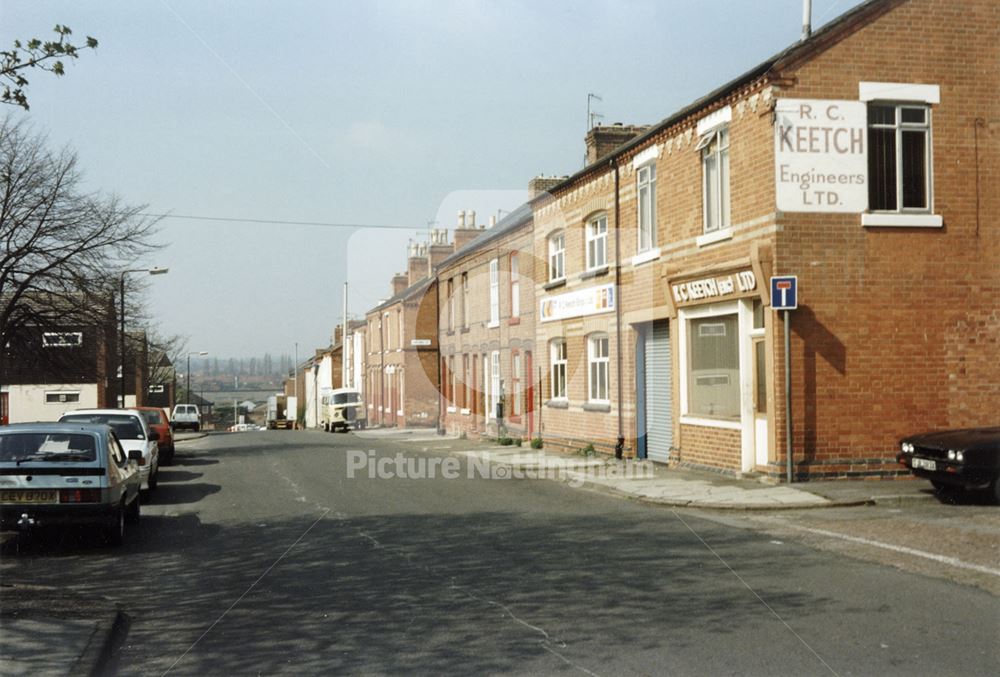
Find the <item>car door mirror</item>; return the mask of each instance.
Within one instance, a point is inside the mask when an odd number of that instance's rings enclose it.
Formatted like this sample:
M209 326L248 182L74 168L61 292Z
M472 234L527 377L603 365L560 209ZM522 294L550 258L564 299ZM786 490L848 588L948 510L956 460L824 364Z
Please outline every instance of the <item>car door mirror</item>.
M141 450L133 449L128 452L128 460L131 461L141 462L143 459L143 455Z
M148 439L151 441L156 441L160 440L160 434L156 431L154 430L150 432Z

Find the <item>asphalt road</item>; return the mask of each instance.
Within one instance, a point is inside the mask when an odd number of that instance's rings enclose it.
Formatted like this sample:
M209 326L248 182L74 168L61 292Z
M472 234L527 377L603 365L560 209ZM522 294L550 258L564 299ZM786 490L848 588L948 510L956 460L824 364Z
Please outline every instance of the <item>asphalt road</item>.
M211 436L179 446L176 465L162 470L160 485L125 547L114 552L77 533L38 540L24 553L5 551L0 566L3 581L65 586L121 600L133 618L129 638L117 658L121 674L497 673L859 675L996 674L1000 665L998 598L976 587L900 570L787 538L686 512L647 506L546 481L469 479L464 468L455 479L382 479L348 475L348 451L374 449L374 462L404 450L408 458L435 457L410 445L320 433L275 431Z

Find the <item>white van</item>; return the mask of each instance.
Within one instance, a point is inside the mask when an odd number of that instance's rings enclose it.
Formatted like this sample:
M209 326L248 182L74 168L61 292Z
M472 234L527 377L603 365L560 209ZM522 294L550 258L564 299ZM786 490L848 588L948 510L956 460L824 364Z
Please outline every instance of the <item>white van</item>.
M322 396L321 423L325 431L334 432L339 429L346 432L350 428L361 429L365 427L366 421L366 411L359 392L352 388L338 388Z
M191 428L197 433L200 429L200 413L197 405L189 404L176 404L171 417L171 426L172 430L185 429Z

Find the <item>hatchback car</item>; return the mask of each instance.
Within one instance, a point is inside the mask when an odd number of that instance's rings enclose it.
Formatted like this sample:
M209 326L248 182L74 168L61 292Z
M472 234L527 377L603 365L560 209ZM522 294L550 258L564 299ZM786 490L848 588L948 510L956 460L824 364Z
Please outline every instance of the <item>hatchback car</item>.
M140 475L137 462L141 455L139 449L126 453L109 425L65 423L14 424L0 428L0 525L4 529L17 529L23 534L40 527L97 526L110 544L119 545L124 541L126 521L137 522L140 515L139 499Z
M940 431L911 436L901 440L897 461L909 468L916 476L929 480L938 492L951 487L968 491L989 490L994 500L1000 504L1000 427L978 428Z
M60 422L107 424L111 427L127 454L134 450L138 450L143 454L139 462L139 468L143 488L150 492L156 489L158 478L159 459L158 446L159 435L150 428L142 414L138 411L113 409L82 409L68 412L60 418Z
M150 427L158 433L159 437L157 441L160 463L164 465L172 465L175 449L170 420L165 410L157 407L135 407L134 410L141 412Z

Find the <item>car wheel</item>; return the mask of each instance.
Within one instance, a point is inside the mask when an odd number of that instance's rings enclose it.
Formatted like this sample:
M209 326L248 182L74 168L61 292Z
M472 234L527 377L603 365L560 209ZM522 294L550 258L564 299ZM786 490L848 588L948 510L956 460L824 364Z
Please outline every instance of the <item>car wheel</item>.
M106 527L105 538L106 543L111 546L120 546L124 543L125 537L125 507L120 505L115 511L110 522Z
M129 506L125 514L125 517L127 521L134 524L139 522L141 514L140 502L138 494Z

